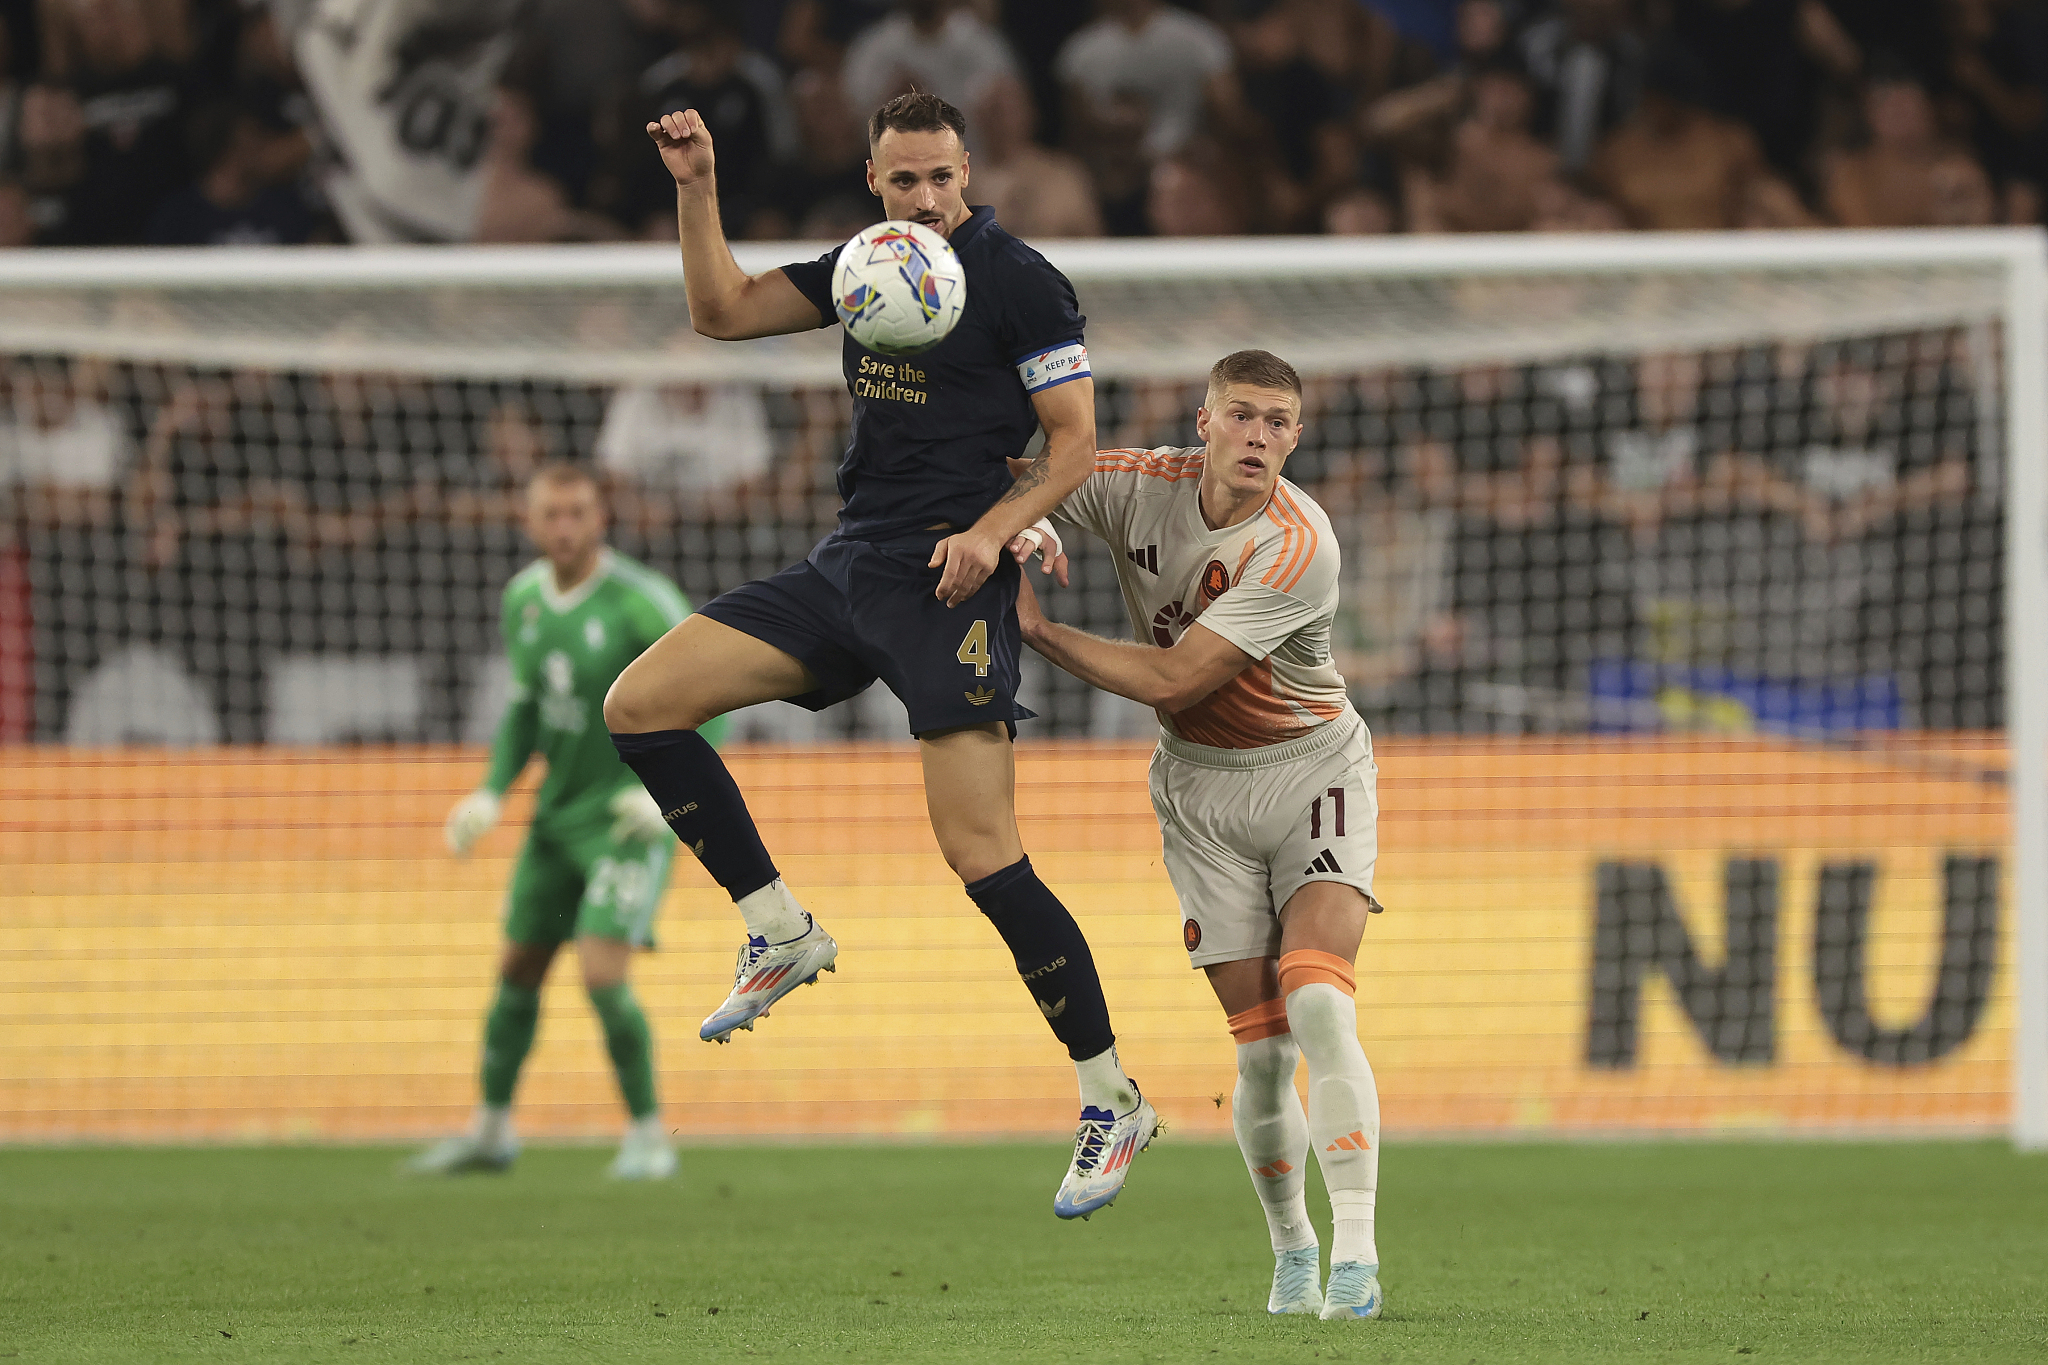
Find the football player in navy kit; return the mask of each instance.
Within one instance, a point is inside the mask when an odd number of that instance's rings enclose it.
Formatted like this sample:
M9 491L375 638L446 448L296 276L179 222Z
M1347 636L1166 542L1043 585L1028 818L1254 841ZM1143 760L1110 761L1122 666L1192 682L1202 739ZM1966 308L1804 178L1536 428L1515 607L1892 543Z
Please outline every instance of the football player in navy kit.
M1151 1140L1158 1118L1119 1064L1100 981L1080 926L1031 868L1014 816L1014 723L1033 715L1015 702L1021 641L1015 611L1020 566L1007 547L1089 476L1096 456L1093 387L1073 288L1048 262L963 198L970 176L961 113L935 96L912 92L889 101L870 119L868 178L886 219L916 221L948 239L966 272L966 307L953 331L935 348L912 357L884 357L845 337L842 363L853 401L851 441L839 468L840 524L802 563L719 596L641 655L614 683L603 709L615 742L681 840L735 900L748 926L731 995L700 1027L703 1038L723 1042L836 960L836 944L782 883L731 775L696 728L721 714L774 698L818 710L882 681L903 701L920 748L930 820L943 855L1012 951L1019 974L1077 1067L1082 1106L1073 1159L1054 1203L1060 1217L1083 1217L1115 1199L1131 1158ZM685 109L647 127L677 185L679 230L691 323L700 334L731 341L835 325L831 277L837 252L748 277L730 254L717 213L712 140L697 112ZM1046 447L1013 481L1009 464L1042 425Z

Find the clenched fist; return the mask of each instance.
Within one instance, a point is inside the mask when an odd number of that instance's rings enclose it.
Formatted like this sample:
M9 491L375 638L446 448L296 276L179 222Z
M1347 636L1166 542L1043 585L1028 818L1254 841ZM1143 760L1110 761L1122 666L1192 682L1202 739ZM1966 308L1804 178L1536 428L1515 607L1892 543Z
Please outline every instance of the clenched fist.
M666 115L646 125L646 130L658 149L664 163L680 188L700 183L708 186L713 182L715 161L711 136L701 116L692 108Z

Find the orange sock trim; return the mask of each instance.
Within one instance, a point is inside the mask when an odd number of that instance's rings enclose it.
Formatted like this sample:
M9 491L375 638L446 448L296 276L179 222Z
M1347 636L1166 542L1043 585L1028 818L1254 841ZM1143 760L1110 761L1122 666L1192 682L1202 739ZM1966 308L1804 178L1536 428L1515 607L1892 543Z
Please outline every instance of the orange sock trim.
M1236 1043L1245 1044L1290 1032L1284 998L1264 1002L1244 1011L1228 1016L1227 1023Z
M1320 982L1333 985L1348 995L1355 995L1355 979L1352 964L1337 955L1315 950L1297 950L1283 955L1279 960L1278 973L1283 996L1305 985Z

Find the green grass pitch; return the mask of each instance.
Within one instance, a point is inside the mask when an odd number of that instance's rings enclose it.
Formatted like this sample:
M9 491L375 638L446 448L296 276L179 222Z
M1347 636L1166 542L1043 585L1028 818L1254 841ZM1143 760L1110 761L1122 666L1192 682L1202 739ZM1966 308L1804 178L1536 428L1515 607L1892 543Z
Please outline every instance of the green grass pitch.
M1378 1323L1274 1319L1263 1312L1270 1261L1256 1204L1233 1148L1166 1138L1139 1160L1120 1204L1084 1224L1055 1221L1049 1207L1065 1153L1051 1145L688 1148L682 1178L656 1188L608 1185L601 1148L530 1149L512 1175L429 1182L395 1177L396 1153L378 1149L0 1150L0 1359L40 1362L729 1361L1360 1361L2040 1361L2048 1358L2048 1161L1992 1144L1395 1145L1385 1156L1379 1234L1390 1310Z

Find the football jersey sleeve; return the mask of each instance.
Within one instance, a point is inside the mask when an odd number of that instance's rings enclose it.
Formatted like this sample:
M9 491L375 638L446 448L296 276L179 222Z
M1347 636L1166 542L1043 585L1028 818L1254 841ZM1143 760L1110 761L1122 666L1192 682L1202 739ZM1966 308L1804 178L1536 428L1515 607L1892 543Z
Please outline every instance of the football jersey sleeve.
M1109 484L1115 475L1105 471L1098 452L1096 469L1078 487L1063 500L1053 514L1055 520L1086 531L1105 541L1114 541L1115 531L1112 504L1115 500Z
M836 325L838 321L833 298L833 277L840 248L835 246L816 260L791 263L780 268L785 276L819 311L821 320L818 326L822 328Z
M1064 275L1035 253L1002 257L1004 265L995 282L1000 292L998 337L1008 352L1026 392L1035 393L1090 375L1084 336L1085 323L1074 290Z

